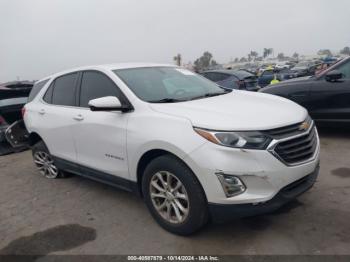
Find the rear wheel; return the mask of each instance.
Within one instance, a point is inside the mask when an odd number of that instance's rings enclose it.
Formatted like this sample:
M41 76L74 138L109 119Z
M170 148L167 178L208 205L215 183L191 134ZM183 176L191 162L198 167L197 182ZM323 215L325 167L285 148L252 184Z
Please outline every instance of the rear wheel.
M182 161L171 155L164 155L153 160L146 168L143 177L142 184L142 188L146 204L155 220L165 229L173 233L181 235L188 235L200 229L208 221L207 201L201 186L193 173Z
M64 177L66 176L65 173L58 169L55 164L51 155L44 142L42 141L37 142L32 148L32 153L34 161L34 163L36 166L41 175L42 175L47 178L52 179Z

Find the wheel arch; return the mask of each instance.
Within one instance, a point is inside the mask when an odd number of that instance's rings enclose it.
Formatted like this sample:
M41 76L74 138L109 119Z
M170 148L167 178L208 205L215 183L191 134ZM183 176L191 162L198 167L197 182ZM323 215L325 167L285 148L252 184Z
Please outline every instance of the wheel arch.
M148 164L154 159L160 156L170 154L168 155L172 155L178 158L177 156L169 151L162 149L152 149L145 152L143 153L138 162L136 172L137 184L138 194L139 192L140 196L143 196L142 189L142 179L143 173Z
M149 163L154 159L160 156L165 155L169 155L174 157L183 163L191 170L201 187L206 198L206 195L203 187L200 181L194 171L188 163L182 158L177 155L177 154L165 149L151 149L146 152L143 153L138 162L136 171L137 183L137 188L138 192L137 193L142 197L143 197L142 186L142 178L144 171Z
M29 135L29 146L33 146L34 145L40 141L43 141L42 137L37 133L35 132L31 132Z

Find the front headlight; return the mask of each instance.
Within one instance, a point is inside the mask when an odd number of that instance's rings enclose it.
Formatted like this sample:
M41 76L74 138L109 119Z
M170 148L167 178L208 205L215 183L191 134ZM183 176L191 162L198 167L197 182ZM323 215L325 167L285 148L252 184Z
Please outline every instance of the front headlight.
M255 131L233 132L229 132L215 131L198 128L194 128L195 131L204 138L213 143L229 147L237 148L252 149L266 149L272 139L269 137L259 132Z

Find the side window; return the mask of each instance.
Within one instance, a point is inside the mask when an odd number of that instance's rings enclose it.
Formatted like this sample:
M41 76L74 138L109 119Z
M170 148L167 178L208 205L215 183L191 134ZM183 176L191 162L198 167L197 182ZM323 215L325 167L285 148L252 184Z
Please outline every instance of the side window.
M53 91L52 100L52 104L58 105L75 106L75 89L77 77L78 73L72 73L57 78L55 81Z
M207 78L211 80L212 81L216 82L224 80L229 77L228 76L228 75L220 73L214 72L211 72L207 73Z
M83 73L81 84L80 99L80 107L88 107L88 103L90 100L107 96L114 96L118 97L123 104L124 100L119 89L113 81L108 77L102 73L94 71L87 71Z
M32 89L30 93L28 98L28 102L31 102L41 90L49 80L50 79L47 79L36 83L35 84Z
M212 81L216 81L214 79L214 73L209 72L207 73L202 74L205 75L203 76L210 80Z
M211 80L215 82L220 81L220 74L214 72L212 73L211 74Z
M222 81L228 78L229 78L230 75L221 73L217 73L217 80L215 81Z
M238 89L239 87L237 82L240 80L236 77L232 75L231 76L225 79L219 83L221 86L232 89Z
M54 82L52 82L46 92L43 98L44 101L50 104L52 103L52 97L54 85Z
M338 70L342 73L343 73L345 79L350 79L350 61L349 61L344 64L340 65L337 69Z

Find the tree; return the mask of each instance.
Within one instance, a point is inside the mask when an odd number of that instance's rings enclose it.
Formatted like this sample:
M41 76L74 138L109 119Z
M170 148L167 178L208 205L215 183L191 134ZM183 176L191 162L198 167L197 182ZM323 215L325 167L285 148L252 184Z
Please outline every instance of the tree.
M340 52L340 54L346 55L350 55L350 47L344 47Z
M207 51L205 52L204 52L202 56L196 60L195 59L194 66L195 70L198 72L208 69L210 66L214 66L218 64L217 63L216 61L212 59L213 57L211 53Z
M217 60L212 59L210 63L211 66L216 66L219 64L215 61Z
M237 57L234 59L234 63L238 63L239 62L239 58Z
M299 55L296 51L292 56L294 59L298 60L299 56Z
M251 62L252 61L252 57L249 53L248 55L247 58L248 56L248 61Z
M249 53L248 57L251 56L250 57L254 59L252 60L256 60L257 56L258 58L258 53L255 51L250 51L250 54Z
M268 48L264 48L263 52L263 56L265 59L268 55Z
M238 61L242 63L244 62L248 62L247 58L243 57Z
M272 54L273 52L273 48L264 48L263 53L263 57L265 58Z
M177 54L177 55L173 57L173 59L175 62L177 66L181 66L182 62L182 59L181 54Z
M328 57L332 56L332 54L330 50L328 49L322 49L318 51L317 54L320 55L328 56Z
M278 53L277 58L277 59L281 61L285 59L284 53Z

